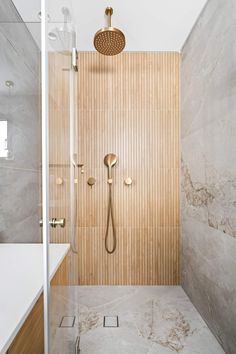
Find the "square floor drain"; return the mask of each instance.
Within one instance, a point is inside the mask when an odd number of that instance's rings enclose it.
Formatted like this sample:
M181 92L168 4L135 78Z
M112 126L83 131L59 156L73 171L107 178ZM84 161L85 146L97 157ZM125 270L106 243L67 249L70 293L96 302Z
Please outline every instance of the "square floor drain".
M75 322L75 318L77 317L73 316L63 316L60 323L59 327L62 328L70 328L74 327Z
M115 327L113 328L119 327L119 321L118 316L104 316L103 325L103 327Z

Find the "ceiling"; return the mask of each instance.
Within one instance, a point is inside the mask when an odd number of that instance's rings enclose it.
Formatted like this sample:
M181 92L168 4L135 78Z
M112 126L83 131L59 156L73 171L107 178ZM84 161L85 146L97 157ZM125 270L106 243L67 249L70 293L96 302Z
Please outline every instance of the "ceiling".
M93 38L94 34L97 30L105 25L105 20L104 11L107 6L112 6L114 10L113 19L113 25L121 29L126 34L126 51L180 51L192 28L207 1L208 0L148 0L144 1L130 0L123 1L119 0L82 0L48 0L48 12L51 22L60 22L57 24L50 24L50 26L60 26L63 21L63 16L61 12L62 7L68 7L71 12L72 22L77 34L77 46L80 51L89 51L94 50L93 45ZM40 0L33 0L29 1L21 0L13 0L24 21L29 22L39 21L37 16L40 9ZM33 24L29 24L32 34L39 43L39 35L40 31L39 27Z

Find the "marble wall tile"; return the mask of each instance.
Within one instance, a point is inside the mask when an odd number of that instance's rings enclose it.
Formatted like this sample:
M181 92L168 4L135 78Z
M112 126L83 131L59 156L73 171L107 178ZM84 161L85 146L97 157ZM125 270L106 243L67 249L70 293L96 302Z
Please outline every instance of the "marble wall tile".
M0 75L1 79L0 86L0 120L7 121L7 149L9 153L8 158L0 157L0 242L41 242L41 237L38 222L40 187L40 181L39 174L41 142L40 131L40 99L39 95L40 81L40 52L28 29L18 13L12 1L4 0L0 2ZM5 83L8 79L13 82L13 87L9 89Z
M12 78L19 77L18 84L30 93L32 93L32 88L36 93L37 87L36 83L38 78L40 67L40 51L29 30L18 13L16 8L12 0L1 0L0 5L0 38L1 50L0 54L1 62L0 70L1 74L1 81L5 79L5 74L9 74L13 73ZM40 21L34 24L34 30L40 29ZM1 46L5 43L5 47ZM8 70L9 66L11 70ZM5 50L7 46L7 51Z
M236 250L236 246L235 239L226 235L220 231L210 228L205 224L190 218L183 223L183 261L182 283L185 290L224 348L227 353L235 353L236 343L235 311L236 305L236 262L235 258Z
M184 288L215 334L227 353L236 353L235 331L236 313L235 307L236 289L235 257L236 249L236 170L235 158L236 152L236 45L235 37L236 29L236 6L235 1L210 0L190 36L183 49L182 76L182 172L181 194L183 251L183 284Z
M182 107L184 107L182 114L182 138L198 129L205 127L209 124L218 120L227 122L229 117L233 117L236 107L234 96L236 92L235 64L236 46L234 41L236 26L236 19L235 2L230 0L223 1L219 0L210 0L204 12L204 16L201 16L183 49L182 57L184 64L182 67L182 87L184 94L182 97Z
M0 159L0 166L10 168L18 168L36 170L38 169L40 162L40 135L39 104L39 99L37 95L21 95L12 93L11 96L0 95L0 119L7 120L8 124L8 149L10 153L10 159Z
M0 168L0 196L1 194L0 203L0 242L39 242L40 240L39 234L38 215L39 192L38 188L39 182L39 176L38 172L26 170L7 168Z

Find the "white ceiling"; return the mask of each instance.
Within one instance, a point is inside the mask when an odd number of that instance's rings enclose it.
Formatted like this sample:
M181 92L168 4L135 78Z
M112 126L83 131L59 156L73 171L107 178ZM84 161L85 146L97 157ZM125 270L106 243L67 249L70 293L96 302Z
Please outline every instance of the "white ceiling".
M77 33L77 39L78 49L82 51L87 51L94 50L93 45L93 37L96 31L105 25L104 9L108 6L112 6L114 10L113 19L113 25L121 29L126 34L126 51L180 51L192 28L195 22L207 1L207 0L129 0L124 1L118 0L48 0L48 11L51 21L62 22L63 18L61 11L62 6L68 7L71 11L73 23ZM33 22L38 20L37 15L40 10L40 0L13 0L24 21L29 22Z

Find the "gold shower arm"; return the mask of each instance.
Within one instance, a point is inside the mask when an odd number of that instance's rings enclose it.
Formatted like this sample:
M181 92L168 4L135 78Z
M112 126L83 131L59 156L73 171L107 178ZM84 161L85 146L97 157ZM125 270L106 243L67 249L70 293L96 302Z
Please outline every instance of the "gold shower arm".
M113 9L111 7L107 7L105 11L105 13L108 17L108 27L112 27L111 24L111 17L113 13Z

